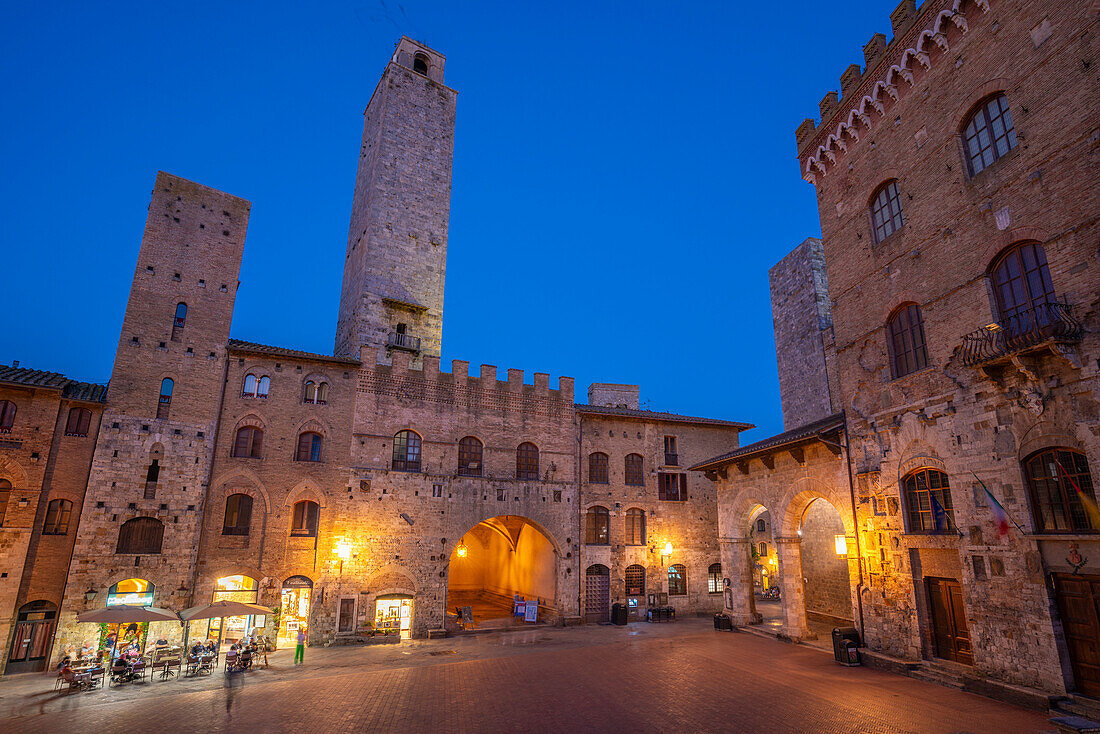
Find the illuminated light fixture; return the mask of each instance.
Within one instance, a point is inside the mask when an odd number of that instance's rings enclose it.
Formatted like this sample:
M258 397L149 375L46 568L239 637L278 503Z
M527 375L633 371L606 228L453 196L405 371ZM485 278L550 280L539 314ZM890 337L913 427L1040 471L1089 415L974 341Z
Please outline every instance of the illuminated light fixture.
M803 532L801 528L800 528L797 530L797 534L800 538L803 534Z
M835 551L838 556L847 556L847 544L845 535L841 534L838 534L834 536Z
M666 556L673 554L673 547L671 542L666 541L662 549L662 554Z
M336 543L335 549L335 553L343 562L349 559L351 555L351 545L345 541L341 540Z
M98 593L94 588L90 588L84 593L84 597L87 602L91 602L94 601Z
M1002 330L1002 328L997 322L993 322L984 326L983 328L988 331L992 332L996 332Z
M456 548L456 553L459 558L466 558L468 550L466 545L460 542L460 543Z

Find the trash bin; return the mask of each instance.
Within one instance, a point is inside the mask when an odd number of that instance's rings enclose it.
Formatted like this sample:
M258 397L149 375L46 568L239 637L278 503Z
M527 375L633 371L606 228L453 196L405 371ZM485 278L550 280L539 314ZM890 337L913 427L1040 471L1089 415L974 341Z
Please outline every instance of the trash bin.
M616 603L612 605L611 618L612 623L618 625L627 625L627 615L628 611L626 605L621 603Z
M732 630L732 625L730 617L728 615L721 613L716 613L714 616L714 630Z
M848 666L856 666L860 665L858 650L859 644L859 634L857 629L850 627L845 628L834 628L832 632L833 649L836 662Z

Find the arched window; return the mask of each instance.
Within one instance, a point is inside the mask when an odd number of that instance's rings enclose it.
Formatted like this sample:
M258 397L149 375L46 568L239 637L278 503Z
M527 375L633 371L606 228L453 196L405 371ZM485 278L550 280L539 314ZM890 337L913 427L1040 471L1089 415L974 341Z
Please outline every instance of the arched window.
M1018 143L1007 99L1003 93L998 93L980 104L967 120L963 134L965 150L970 174L975 175L1004 155Z
M164 526L160 520L150 517L139 517L126 521L120 528L116 550L116 554L161 554Z
M45 535L66 535L73 505L71 501L64 499L54 499L49 502L42 532Z
M926 533L946 531L955 526L952 503L947 475L935 469L923 468L908 474L903 480L910 524L909 532L918 533Z
M759 518L756 522L756 528L758 532L766 532L766 522L763 518Z
M625 484L629 486L644 486L643 458L641 454L633 453L626 456L624 462Z
M713 594L721 593L723 588L721 563L713 563L708 568L708 585L707 587L708 593Z
M161 385L157 411L157 419L167 419L169 416L170 408L174 386L174 381L170 378L163 378Z
M626 518L626 538L625 543L628 545L644 545L646 541L646 524L645 511L639 508L632 508L627 511Z
M609 484L608 457L606 453L596 452L589 455L589 483Z
M1051 323L1053 314L1049 313L1052 304L1057 302L1043 246L1035 241L1015 245L996 260L991 271L999 324L1012 336L1023 334L1037 327Z
M328 386L327 382L310 380L305 383L305 395L304 402L310 404L325 405L327 402L327 390Z
M259 427L246 426L239 429L236 434L233 449L233 456L240 458L262 458L263 431Z
M305 500L295 503L293 510L291 536L303 536L316 537L318 532L319 516L319 505L312 501Z
M686 572L684 565L680 564L673 564L668 569L668 593L670 596L687 595Z
M609 544L609 512L607 508L600 506L595 506L588 509L586 516L586 536L585 543L591 545L605 545Z
M759 545L759 556L763 558L768 557L768 544L765 542L761 542Z
M428 73L429 65L427 56L421 53L417 53L414 57L413 64L413 71L426 76Z
M147 470L147 475L144 490L144 499L154 499L157 485L159 480L159 474L160 470L159 459L153 459Z
M627 596L643 596L645 593L645 570L643 566L636 564L628 566L625 570L625 588Z
M459 443L458 460L458 475L463 476L482 476L482 466L483 444L477 437L468 436L461 439Z
M917 304L908 304L898 308L889 318L887 324L888 343L892 377L898 378L925 368L928 362L921 310Z
M72 407L69 412L65 430L65 436L82 437L86 437L90 429L91 413L89 409L81 407Z
M267 398L270 390L270 378L267 376L263 376L259 378L257 384L256 397L261 398Z
M10 433L13 426L14 420L16 414L17 408L14 402L7 400L2 400L0 403L0 433Z
M1082 503L1081 495L1095 502L1094 486L1085 454L1066 448L1050 448L1032 455L1025 460L1024 465L1031 496L1032 508L1038 530L1042 532L1084 532L1100 530L1092 525Z
M177 304L171 332L171 341L180 342L180 337L185 326L187 311L187 305L183 301Z
M879 187L871 198L871 213L875 242L880 243L896 231L901 228L904 223L904 217L902 211L902 204L896 179L891 180Z
M241 493L237 493L227 496L222 535L249 535L253 501L251 496Z
M516 456L516 478L526 480L537 480L539 477L539 452L537 447L533 443L525 442L518 445Z
M3 527L12 486L11 482L0 478L0 527Z
M250 373L245 376L244 385L242 392L242 397L248 398L257 396L257 379L255 375Z
M421 471L422 437L414 431L408 430L403 430L395 434L393 444L392 469L396 471L415 472Z
M313 432L304 432L299 435L295 457L296 461L320 462L322 459L322 453L323 439L320 433Z

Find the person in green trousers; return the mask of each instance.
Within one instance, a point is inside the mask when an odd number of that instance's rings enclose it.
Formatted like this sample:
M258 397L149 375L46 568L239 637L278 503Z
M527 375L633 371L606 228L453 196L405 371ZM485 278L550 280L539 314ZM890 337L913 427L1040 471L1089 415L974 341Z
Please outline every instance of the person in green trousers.
M297 641L294 658L294 665L304 664L304 651L306 639L306 632L304 628L300 628L297 635Z

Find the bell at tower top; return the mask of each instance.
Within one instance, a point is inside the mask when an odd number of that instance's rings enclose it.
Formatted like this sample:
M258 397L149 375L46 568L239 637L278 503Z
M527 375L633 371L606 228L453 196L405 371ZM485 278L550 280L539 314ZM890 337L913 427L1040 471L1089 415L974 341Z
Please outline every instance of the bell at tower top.
M442 84L444 79L445 56L423 44L405 36L401 36L390 62L412 70Z

